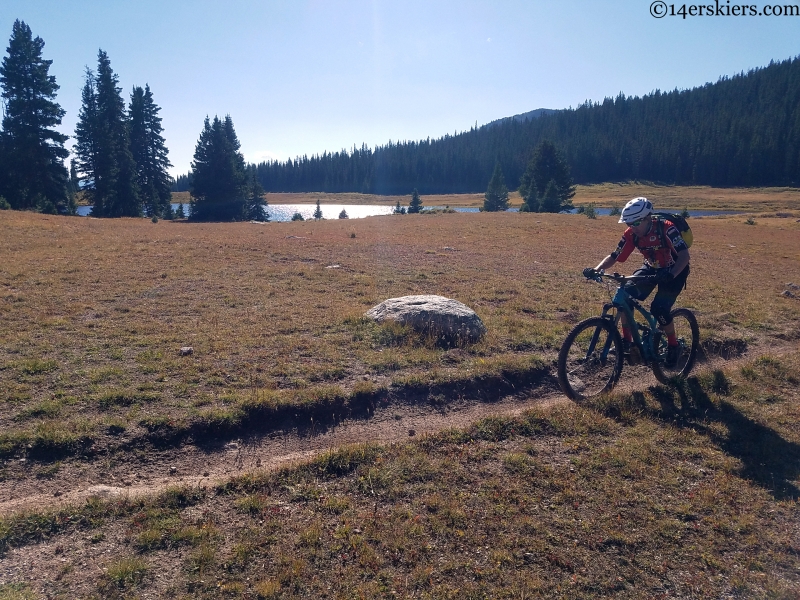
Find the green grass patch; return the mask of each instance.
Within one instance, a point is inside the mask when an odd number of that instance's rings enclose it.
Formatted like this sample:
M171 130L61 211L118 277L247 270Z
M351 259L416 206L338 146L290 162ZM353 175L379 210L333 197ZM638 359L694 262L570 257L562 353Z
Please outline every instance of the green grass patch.
M13 584L0 584L0 600L36 600L37 596L33 590L31 590L29 585L21 583L15 583Z
M50 359L46 360L36 359L29 359L31 360L26 360L19 363L18 368L20 372L26 375L38 375L48 373L58 369L58 363L54 360Z
M116 389L114 390L108 390L100 394L97 398L98 405L103 409L106 410L116 407L128 407L137 404L146 404L160 401L161 397L159 394L152 392L135 391L126 389Z
M147 562L139 556L133 556L118 559L109 564L106 570L105 577L99 589L103 592L112 594L133 589L142 584L150 568Z
M15 419L20 421L35 418L54 418L58 416L62 409L63 405L61 401L52 399L43 401L20 412L15 418Z

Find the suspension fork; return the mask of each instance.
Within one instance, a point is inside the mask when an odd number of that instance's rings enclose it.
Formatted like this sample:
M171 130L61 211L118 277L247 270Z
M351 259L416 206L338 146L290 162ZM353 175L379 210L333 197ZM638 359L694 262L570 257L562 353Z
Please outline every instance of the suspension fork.
M600 329L599 327L595 329L587 349L586 358L588 359L594 351L600 335ZM616 324L619 319L619 312L616 317L612 317L608 312L613 309L613 305L609 303L604 305L601 318L614 321L614 325L616 328ZM613 337L609 335L604 344L600 356L601 361L604 362L607 358L610 350Z
M617 310L614 312L615 307L613 303L605 303L601 314L601 318L606 319L613 322L614 327L618 328L618 323L621 317L621 313ZM601 353L601 357L604 362L606 360L614 337L609 336L606 340L603 349ZM597 330L594 335L595 335L592 346L596 343L596 338L599 334L599 330Z

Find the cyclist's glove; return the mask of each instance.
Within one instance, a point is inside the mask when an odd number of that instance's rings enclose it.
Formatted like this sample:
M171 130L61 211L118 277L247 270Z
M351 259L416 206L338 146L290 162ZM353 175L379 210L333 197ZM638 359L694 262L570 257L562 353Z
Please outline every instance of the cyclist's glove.
M593 268L585 268L583 271L583 276L588 279L597 279L597 278L599 274L597 270Z
M664 283L668 283L672 281L674 277L670 270L665 268L666 269L660 269L657 273L655 277L656 282L660 284Z

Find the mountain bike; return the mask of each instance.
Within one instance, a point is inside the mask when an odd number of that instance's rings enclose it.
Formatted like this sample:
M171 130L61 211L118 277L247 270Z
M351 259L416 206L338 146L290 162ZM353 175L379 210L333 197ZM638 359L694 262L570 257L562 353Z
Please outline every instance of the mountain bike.
M607 274L602 271L597 271L593 281L610 284L611 279L619 285L610 303L606 303L600 316L586 319L577 324L568 334L560 350L558 358L558 381L563 392L572 400L585 399L610 391L619 381L626 357L631 367L638 366L637 374L643 377L642 369L649 367L659 382L667 384L675 377L686 377L694 365L699 345L699 328L694 314L687 308L678 308L671 311L679 346L677 361L669 365L667 338L658 327L657 319L625 290L625 282L652 280L652 276L624 276L617 273ZM627 356L623 351L623 341L618 326L623 313L631 327L633 339ZM644 322L634 317L638 311ZM612 286L608 284L609 296Z

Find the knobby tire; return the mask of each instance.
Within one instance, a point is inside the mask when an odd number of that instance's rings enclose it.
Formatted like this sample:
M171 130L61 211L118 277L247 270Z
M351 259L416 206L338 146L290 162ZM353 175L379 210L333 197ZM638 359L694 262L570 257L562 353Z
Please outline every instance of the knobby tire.
M570 331L561 347L558 358L558 379L560 387L566 396L574 400L586 399L610 391L616 384L619 379L623 366L622 340L618 330L612 321L599 317L592 317L579 323ZM590 356L586 356L589 341L596 332L600 338ZM605 344L610 338L610 346L607 358L604 362L600 355Z

